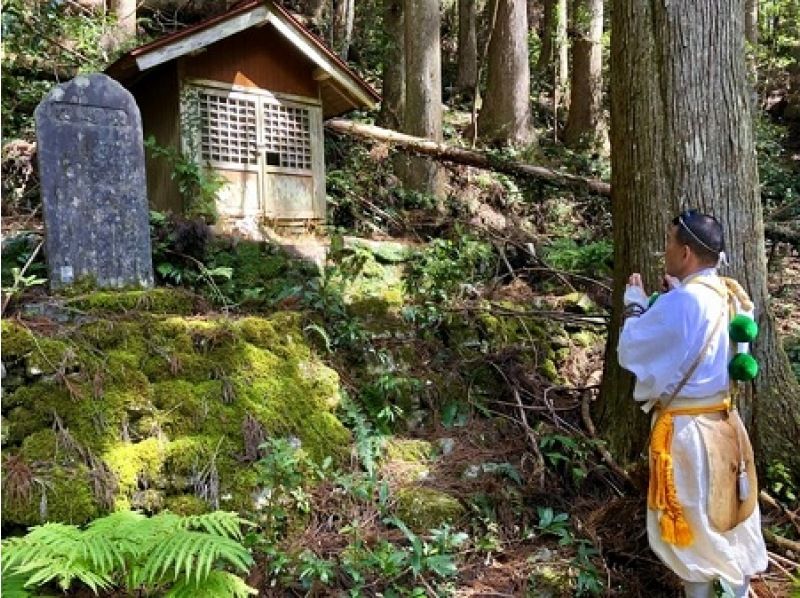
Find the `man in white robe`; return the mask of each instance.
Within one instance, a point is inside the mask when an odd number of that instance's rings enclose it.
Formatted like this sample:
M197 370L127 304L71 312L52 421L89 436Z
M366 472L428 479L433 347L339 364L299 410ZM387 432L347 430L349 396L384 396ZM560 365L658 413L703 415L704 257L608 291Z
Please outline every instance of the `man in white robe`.
M665 255L665 292L650 306L639 274L631 274L625 294L625 319L618 346L619 363L637 376L634 396L646 412L669 401L669 408L685 411L719 404L731 399L728 366L732 354L727 325L717 326L721 310L728 311L728 305L712 287L723 285L715 267L725 258L721 225L712 217L688 210L675 219L668 233ZM708 521L709 463L696 415L675 415L672 419L671 462L674 490L692 536L689 545L665 541L658 519L665 514L649 506L647 516L647 526L650 545L659 558L683 580L688 598L710 598L714 596L713 584L716 579L724 580L738 598L747 596L750 576L766 569L768 562L761 530L758 504L748 518L726 532L717 532Z

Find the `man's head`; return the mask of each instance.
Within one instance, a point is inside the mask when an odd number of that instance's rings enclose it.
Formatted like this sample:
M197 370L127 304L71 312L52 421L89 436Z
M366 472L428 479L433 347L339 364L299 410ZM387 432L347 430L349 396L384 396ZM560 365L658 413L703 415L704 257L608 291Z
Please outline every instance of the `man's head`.
M723 234L721 225L714 217L700 213L694 209L683 212L673 220L667 236L667 241L665 251L666 274L682 278L706 267L715 267L724 248Z

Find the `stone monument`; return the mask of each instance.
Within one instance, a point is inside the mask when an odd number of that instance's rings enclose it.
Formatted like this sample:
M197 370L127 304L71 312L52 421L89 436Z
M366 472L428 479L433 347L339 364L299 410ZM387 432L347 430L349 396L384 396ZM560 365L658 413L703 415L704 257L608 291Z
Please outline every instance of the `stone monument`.
M108 288L153 286L153 274L141 120L139 110L132 95L117 82L102 73L79 76L54 88L37 107L35 113L39 168L46 239L46 249L51 288L58 288L86 278L93 279L98 287Z

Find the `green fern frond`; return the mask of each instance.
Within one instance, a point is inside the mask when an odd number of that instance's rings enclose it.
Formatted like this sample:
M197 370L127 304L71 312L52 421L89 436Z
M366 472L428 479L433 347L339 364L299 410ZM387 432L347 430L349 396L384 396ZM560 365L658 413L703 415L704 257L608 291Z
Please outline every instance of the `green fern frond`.
M167 538L148 555L142 568L142 582L146 584L158 583L167 579L175 580L181 577L189 582L194 576L194 584L199 585L202 580L208 577L215 562L221 560L246 573L253 561L249 551L232 539L211 535L201 532L189 530L181 530Z
M215 570L210 573L204 581L201 588L190 581L183 579L178 580L166 594L164 598L246 598L251 595L258 595L258 590L249 586L240 578L226 571Z
M199 515L183 517L179 524L183 529L198 530L203 530L210 534L218 536L241 540L242 536L241 530L242 526L250 526L252 523L240 517L235 512L217 511L212 512Z
M8 574L4 572L2 578L0 585L0 594L4 598L28 598L32 595L25 586L28 578L24 575L16 574Z

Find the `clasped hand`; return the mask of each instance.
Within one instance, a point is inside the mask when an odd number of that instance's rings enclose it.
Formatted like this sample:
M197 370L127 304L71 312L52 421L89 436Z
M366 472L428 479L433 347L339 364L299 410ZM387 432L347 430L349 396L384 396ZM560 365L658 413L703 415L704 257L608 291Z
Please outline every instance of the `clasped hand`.
M625 307L632 305L638 305L642 310L646 310L648 306L648 295L645 291L641 275L638 273L633 273L629 278L623 300ZM662 292L667 292L679 286L680 282L678 278L665 274L662 280Z

